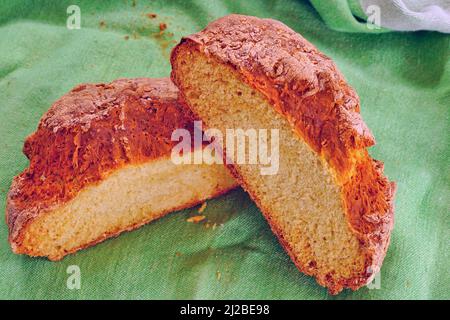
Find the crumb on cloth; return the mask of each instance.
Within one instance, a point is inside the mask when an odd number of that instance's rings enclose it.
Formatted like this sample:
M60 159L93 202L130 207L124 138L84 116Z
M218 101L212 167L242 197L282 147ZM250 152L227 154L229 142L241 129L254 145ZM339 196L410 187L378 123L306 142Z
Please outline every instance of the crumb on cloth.
M198 213L202 213L206 208L207 207L207 203L205 202L199 207L198 212Z
M186 221L192 223L198 223L202 221L206 218L204 215L195 215L197 216L193 216L187 219Z
M160 31L163 31L167 29L167 24L162 22L159 24L159 27Z

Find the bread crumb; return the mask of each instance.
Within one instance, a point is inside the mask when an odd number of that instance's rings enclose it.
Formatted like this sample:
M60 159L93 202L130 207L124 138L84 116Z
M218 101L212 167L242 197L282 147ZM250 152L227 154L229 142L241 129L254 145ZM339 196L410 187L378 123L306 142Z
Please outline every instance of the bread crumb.
M205 228L210 229L208 228L212 228L212 230L215 230L217 227L217 223L208 222L204 224Z
M103 20L101 20L99 24L100 28L102 28L106 27L106 22Z
M193 216L187 219L186 221L189 222L194 223L198 223L202 221L206 218L204 215L196 215L198 216Z
M178 257L182 255L182 253L180 252L175 252L175 255Z
M163 31L167 29L167 24L162 22L159 24L159 27L160 31Z
M205 201L200 207L198 210L198 213L202 213L206 208L207 207L207 203Z

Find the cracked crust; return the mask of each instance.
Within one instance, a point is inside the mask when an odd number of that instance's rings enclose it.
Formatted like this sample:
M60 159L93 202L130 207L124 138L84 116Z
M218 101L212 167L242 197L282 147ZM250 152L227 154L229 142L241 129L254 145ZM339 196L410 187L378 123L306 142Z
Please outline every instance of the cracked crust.
M330 276L318 282L335 294L346 288L356 289L368 283L379 270L385 255L393 226L395 183L390 181L384 176L382 162L372 159L366 149L375 144L375 139L361 117L359 99L356 93L347 83L332 61L301 36L283 24L274 20L238 15L229 15L210 24L201 32L185 37L172 53L171 60L173 68L181 49L195 50L215 59L219 63L232 67L242 80L263 94L277 112L284 116L289 122L297 135L306 141L310 147L329 163L343 191L342 195L346 216L351 229L359 240L365 256L365 270L353 278L337 283ZM300 270L310 274L296 259L286 241L280 237L279 228L270 221L268 210L260 207L280 241ZM229 166L230 171L247 190L248 183L241 178L233 166ZM177 77L177 70L172 70L172 80L181 88L181 84ZM258 205L258 199L252 194L253 198Z
M37 218L56 207L71 200L86 186L98 183L118 169L130 164L139 164L170 155L172 148L176 142L171 141L171 132L177 128L183 128L193 132L193 114L178 102L178 91L169 78L157 79L138 78L140 79L120 79L107 84L80 84L54 103L41 119L37 131L26 138L23 151L30 161L30 165L19 175L14 178L7 198L6 219L9 230L9 240L14 252L24 253L21 247L26 227ZM124 231L118 229L83 247L87 247ZM195 205L195 201L178 209ZM217 195L227 190L216 190ZM126 230L132 230L140 225L135 225Z

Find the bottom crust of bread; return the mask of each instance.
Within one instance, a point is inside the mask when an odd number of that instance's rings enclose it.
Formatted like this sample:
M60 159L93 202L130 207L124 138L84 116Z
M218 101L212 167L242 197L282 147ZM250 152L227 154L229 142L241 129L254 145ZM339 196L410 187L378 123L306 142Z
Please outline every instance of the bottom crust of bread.
M116 236L125 231L129 231L163 216L170 212L190 207L200 203L205 200L227 192L238 185L222 165L185 165L176 165L168 157L137 165L129 165L114 171L99 183L87 187L74 198L66 203L56 205L42 212L24 227L17 239L10 239L12 248L15 253L33 256L44 256L51 260L56 261L73 252L96 244L108 238ZM13 203L9 202L7 210L16 210Z

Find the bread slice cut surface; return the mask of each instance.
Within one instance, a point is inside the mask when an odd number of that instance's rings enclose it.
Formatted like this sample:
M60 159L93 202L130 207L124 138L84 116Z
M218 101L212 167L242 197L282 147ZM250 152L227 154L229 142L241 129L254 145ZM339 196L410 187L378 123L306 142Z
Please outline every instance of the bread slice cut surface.
M208 128L214 128L224 132L228 129L275 129L279 131L279 169L275 175L262 175L258 164L229 164L229 169L258 205L283 246L301 271L314 277L334 295L344 288L356 289L368 283L379 270L387 248L393 223L393 197L395 186L384 177L381 162L371 159L366 148L374 144L374 139L359 115L359 100L356 94L347 84L333 62L298 34L279 22L272 20L231 14L214 22L201 32L184 38L172 53L172 79L182 93L183 100ZM227 150L225 146L224 157L237 150Z

